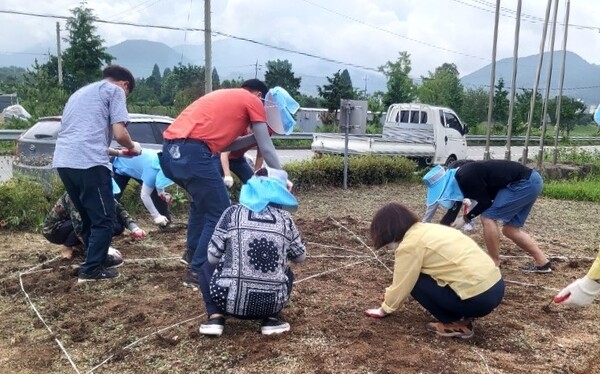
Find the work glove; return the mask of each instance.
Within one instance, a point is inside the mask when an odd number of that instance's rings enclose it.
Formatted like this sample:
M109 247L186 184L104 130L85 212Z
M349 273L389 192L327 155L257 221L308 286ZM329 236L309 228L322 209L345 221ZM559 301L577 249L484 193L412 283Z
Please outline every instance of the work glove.
M231 188L233 186L234 182L233 177L229 175L228 176L224 176L223 181L227 188Z
M171 205L173 202L173 198L171 194L166 192L164 192L159 194L159 197L169 205Z
M145 238L147 234L146 233L145 231L138 227L135 227L131 232L131 237L136 240L140 240Z
M471 199L465 198L462 200L462 204L467 207L470 207L472 203Z
M600 293L600 283L589 278L586 276L576 280L559 292L559 294L554 298L554 302L572 306L586 306L592 303L597 295Z
M291 193L292 193L293 185L294 185L288 178L286 185L287 190Z
M383 318L387 316L388 315L380 306L379 308L369 309L364 312L365 314L366 315L373 318Z
M133 144L133 148L122 150L121 151L122 155L128 157L134 157L139 155L143 152L142 151L141 145L137 142L133 141L132 144Z
M154 223L159 226L166 226L169 222L169 221L166 216L161 215L159 215L153 219Z
M450 226L460 230L461 229L468 223L470 223L471 222L467 222L464 216L460 216L455 219L455 221Z

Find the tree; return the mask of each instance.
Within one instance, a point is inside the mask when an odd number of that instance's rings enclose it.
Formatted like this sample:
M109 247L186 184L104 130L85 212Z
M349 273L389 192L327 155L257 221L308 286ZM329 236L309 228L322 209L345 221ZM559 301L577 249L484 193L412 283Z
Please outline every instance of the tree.
M479 124L487 120L487 111L489 100L489 92L487 92L482 88L477 88L475 89L468 89L464 91L463 98L463 103L461 107L457 109L461 119L466 123L470 125L470 127L474 129Z
M244 81L245 80L241 77L238 77L238 79L224 80L221 84L221 88L240 88L242 85Z
M492 117L494 121L501 125L498 127L505 128L507 125L508 119L509 105L508 92L504 88L505 86L503 78L500 78L495 86L495 90L493 100L493 113Z
M299 94L299 90L301 83L301 78L295 77L292 68L292 64L287 60L281 60L277 59L276 61L267 61L266 66L267 69L265 73L265 82L268 87L272 87L279 86L283 88L293 97L297 97Z
M434 72L430 72L428 77L421 77L423 82L417 89L418 96L421 102L428 104L447 107L457 110L462 107L464 90L459 78L459 73L455 64L451 63L446 63L436 68Z
M352 86L347 84L349 82L344 83L343 81L341 72L339 70L331 77L326 77L329 84L317 87L318 93L321 98L323 98L325 106L330 112L336 112L340 106L341 99L353 99L355 94Z
M36 59L33 66L33 70L28 70L25 79L25 84L19 86L17 93L21 99L21 104L32 116L34 120L40 117L60 115L68 98L67 92L58 83L56 75L52 76L49 73L46 65L40 65Z
M412 70L410 56L407 52L404 51L399 53L399 58L394 62L389 61L384 65L377 69L387 77L387 87L388 91L384 94L384 105L387 107L394 103L409 103L414 101L416 91L416 87L409 75Z
M530 104L533 93L533 89L522 89L522 93L516 93L513 117L514 118L513 125L513 133L518 134L523 132L526 130L531 106ZM542 95L537 91L532 123L533 128L537 124L541 124L542 108Z
M103 45L104 40L97 35L94 23L96 19L91 10L83 5L71 10L73 16L68 19L66 26L69 36L63 39L70 45L65 51L63 57L63 80L65 88L70 94L85 85L101 78L101 71L103 66L111 63L113 56L107 53L106 49Z
M581 123L583 119L587 117L586 112L587 107L581 100L565 96L562 96L561 101L560 119L559 130L563 136L569 137L571 131L576 125ZM548 112L553 122L556 123L556 116L557 98L552 98L548 104Z
M213 68L212 73L212 86L213 90L219 89L221 85L220 82L220 78L216 69L217 68Z

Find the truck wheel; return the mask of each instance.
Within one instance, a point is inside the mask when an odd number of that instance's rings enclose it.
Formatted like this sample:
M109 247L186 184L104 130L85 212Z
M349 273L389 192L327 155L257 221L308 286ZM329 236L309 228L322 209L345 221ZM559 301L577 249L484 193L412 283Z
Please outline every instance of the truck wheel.
M448 157L444 165L445 166L447 167L450 164L455 161L457 161L457 158L453 155L452 155Z

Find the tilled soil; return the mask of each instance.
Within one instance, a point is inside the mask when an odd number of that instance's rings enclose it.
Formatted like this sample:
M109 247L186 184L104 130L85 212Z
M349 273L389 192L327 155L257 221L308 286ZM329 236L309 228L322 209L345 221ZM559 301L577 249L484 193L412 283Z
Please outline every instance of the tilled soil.
M433 318L412 299L395 313L380 321L363 316L364 309L377 306L386 286L390 284L394 253L387 249L372 251L368 237L370 219L377 208L389 201L400 201L422 214L425 191L420 185L389 185L348 190L328 189L299 194L300 210L293 216L305 240L309 256L305 263L293 266L296 279L291 302L283 314L292 327L289 333L266 337L260 335L258 322L228 319L224 334L218 339L198 335L198 326L205 318L200 292L181 286L185 266L178 261L185 247L185 230L161 233L144 220L141 224L152 232L144 242L135 242L126 237L117 238L113 243L127 259L117 280L76 285L76 261L57 260L59 247L46 242L40 234L0 232L0 312L0 372L41 373L95 372L100 373L186 373L191 372L266 373L600 373L600 354L598 330L599 302L583 309L574 309L552 304L549 311L543 310L559 289L586 273L600 243L596 223L600 204L539 199L525 228L555 260L553 274L524 274L519 269L529 259L507 239L502 241L502 272L507 283L506 296L501 306L491 314L475 322L475 337L465 340L438 338L425 331L425 324ZM480 224L470 235L483 246Z

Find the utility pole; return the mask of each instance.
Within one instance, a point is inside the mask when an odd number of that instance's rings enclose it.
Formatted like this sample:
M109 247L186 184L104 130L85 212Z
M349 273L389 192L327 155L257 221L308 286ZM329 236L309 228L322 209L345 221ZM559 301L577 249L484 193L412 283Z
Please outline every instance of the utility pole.
M211 43L211 13L210 0L205 0L204 10L205 32L204 30L205 48L205 94L212 91L212 66Z
M57 61L58 65L57 69L58 75L58 82L61 87L63 83L62 64L61 47L60 26L59 22L56 22L56 26L57 46Z
M257 78L258 72L258 60L256 60L255 65L255 78Z
M490 88L488 106L487 125L487 129L486 144L483 158L486 160L490 159L490 141L491 131L493 116L493 103L495 83L496 58L497 48L498 31L500 8L500 0L496 0L494 31L492 53L492 59L490 79Z
M512 75L510 95L508 124L507 129L507 140L505 154L505 160L511 160L512 157L511 152L511 143L513 124L513 118L515 102L516 86L518 63L518 53L520 29L521 18L522 0L518 0L516 18L515 33L513 53L513 58Z
M369 76L365 75L364 80L364 91L366 95L367 92L367 87L368 77Z
M562 48L562 63L561 67L560 78L559 93L557 98L555 131L554 146L552 161L553 165L557 163L558 151L558 139L560 127L560 118L562 102L563 88L565 73L566 59L567 45L568 29L568 25L570 13L570 0L567 0L564 27L564 34Z

